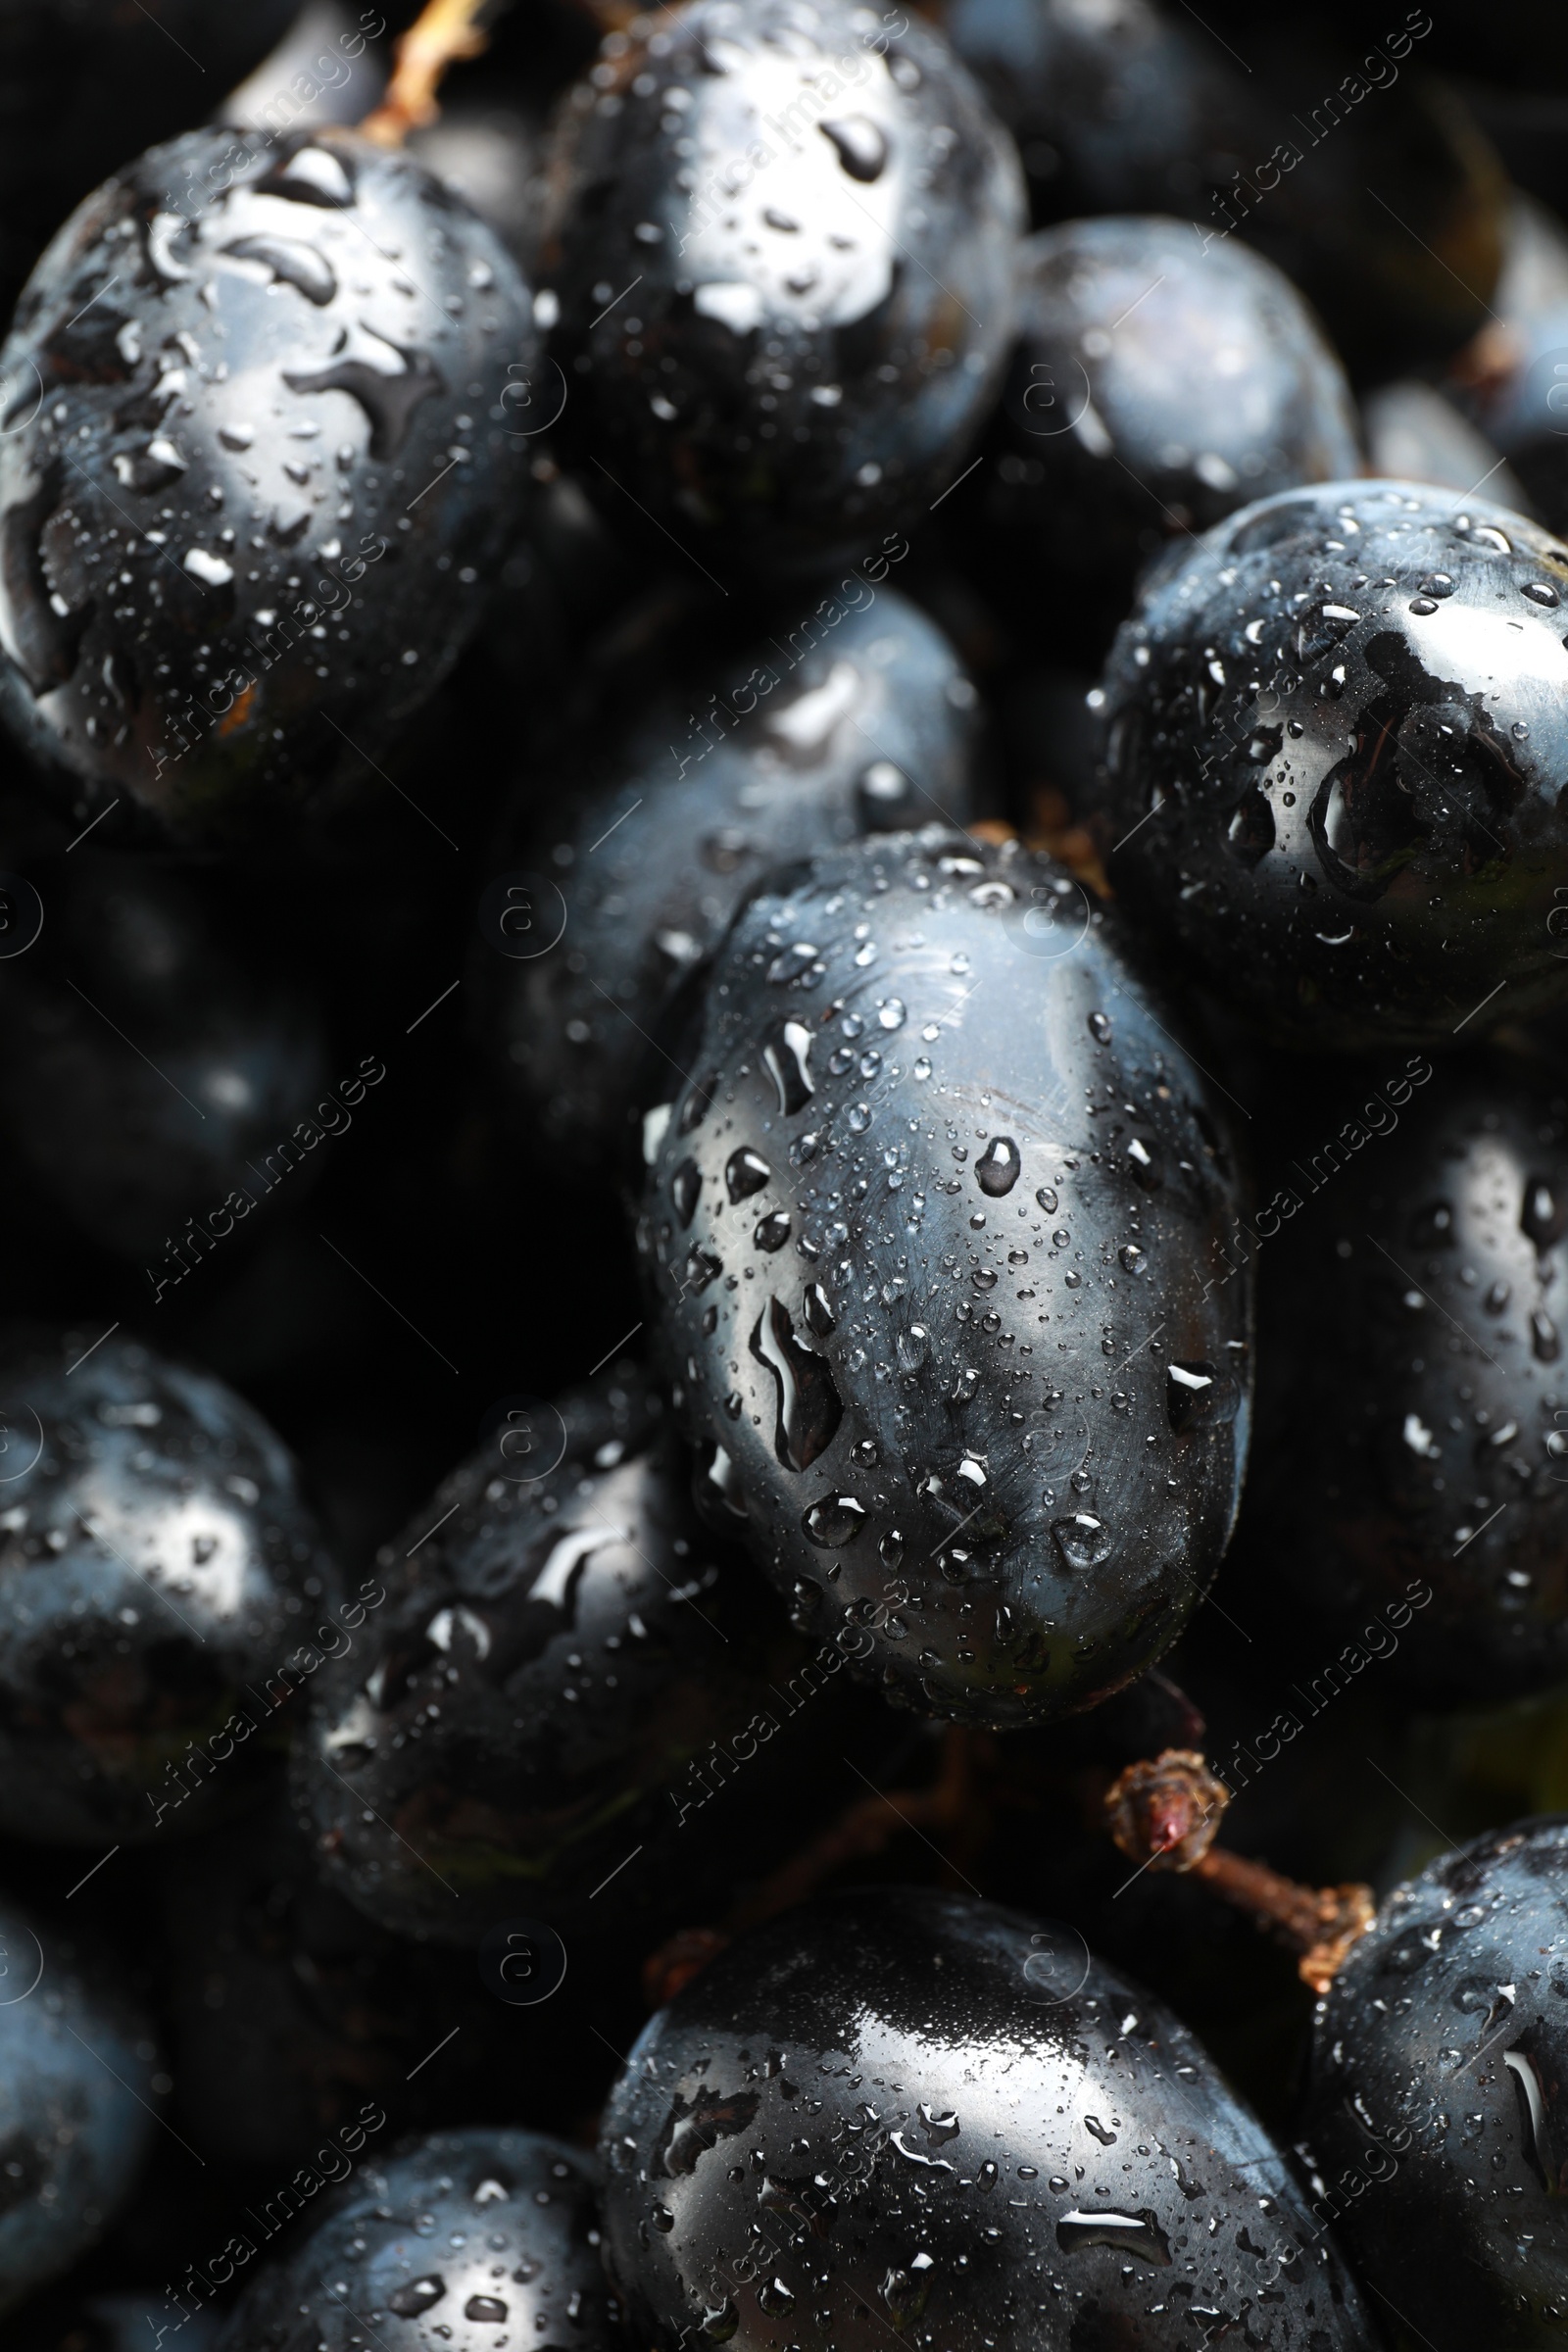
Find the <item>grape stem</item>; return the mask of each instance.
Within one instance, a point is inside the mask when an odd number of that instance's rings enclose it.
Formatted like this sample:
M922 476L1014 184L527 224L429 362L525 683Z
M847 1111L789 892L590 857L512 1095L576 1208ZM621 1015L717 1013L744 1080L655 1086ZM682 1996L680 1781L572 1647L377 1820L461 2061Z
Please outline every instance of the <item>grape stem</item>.
M1317 1994L1326 1992L1354 1942L1372 1924L1375 1907L1370 1888L1356 1883L1322 1888L1304 1886L1214 1842L1231 1792L1197 1751L1173 1748L1127 1766L1104 1794L1105 1822L1115 1844L1142 1869L1175 1871L1200 1879L1219 1896L1250 1915L1297 1956L1300 1978Z
M452 64L475 58L487 48L489 36L477 22L493 5L493 0L427 0L413 25L398 38L394 70L380 105L360 123L361 134L389 149L401 146L410 132L437 121L440 113L437 91Z

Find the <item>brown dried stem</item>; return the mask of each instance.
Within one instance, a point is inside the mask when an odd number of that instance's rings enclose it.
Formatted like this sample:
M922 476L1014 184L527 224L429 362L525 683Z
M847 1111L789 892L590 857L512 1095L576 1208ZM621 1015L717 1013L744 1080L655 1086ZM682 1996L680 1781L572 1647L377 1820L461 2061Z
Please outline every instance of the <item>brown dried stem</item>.
M477 57L487 48L489 35L477 22L494 0L427 0L415 24L398 39L394 71L380 105L359 125L363 135L388 148L400 147L410 132L437 121L440 111L437 92L451 65Z
M1370 1888L1353 1883L1321 1889L1307 1886L1213 1843L1231 1794L1195 1750L1166 1749L1156 1759L1143 1759L1126 1768L1105 1793L1105 1822L1117 1846L1142 1868L1181 1872L1201 1879L1216 1894L1249 1914L1298 1955L1298 1973L1315 1993L1325 1993L1352 1944L1372 1922L1375 1908Z

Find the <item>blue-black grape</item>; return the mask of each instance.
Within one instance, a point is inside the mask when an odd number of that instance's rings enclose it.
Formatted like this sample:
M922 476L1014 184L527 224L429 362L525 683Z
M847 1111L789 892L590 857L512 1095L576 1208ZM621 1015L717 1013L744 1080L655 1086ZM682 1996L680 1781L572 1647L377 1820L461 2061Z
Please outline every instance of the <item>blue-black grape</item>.
M579 2151L535 2132L469 2130L431 2135L390 2156L367 2158L357 2179L339 2190L303 2243L286 2245L252 2274L218 2341L226 2352L360 2352L371 2329L413 2352L493 2352L499 2335L515 2344L581 2347L581 2352L612 2352L618 2337L599 2255L594 2168Z
M1145 1669L1175 1638L1223 1551L1240 1493L1250 1387L1247 1276L1227 1283L1219 1249L1239 1179L1201 1079L1083 887L1048 860L934 828L834 851L753 896L717 956L678 1059L691 1078L676 1091L648 1178L637 1235L664 1370L685 1436L700 1451L704 1507L747 1544L811 1628L861 1630L887 1694L922 1710L983 1725L1019 1726L1090 1705Z
M1172 536L1209 526L1248 502L1301 482L1340 479L1359 469L1355 413L1344 371L1310 310L1281 272L1238 239L1204 253L1187 222L1142 217L1074 220L1027 240L1020 260L1018 342L988 446L994 463L985 478L984 518L1023 592L1060 602L1067 581L1074 597L1093 579L1119 618L1128 610L1140 565Z
M555 320L549 347L563 372L561 432L581 457L584 476L634 522L634 501L679 543L695 542L719 571L814 567L853 555L926 509L957 471L995 395L1011 329L1013 246L1024 209L1016 157L979 90L939 34L906 13L821 0L697 0L610 34L598 65L561 113L548 165L539 270Z
M1454 1847L1387 1898L1372 1928L1352 1948L1318 2014L1306 2125L1316 2164L1314 2210L1338 2228L1403 2341L1429 2344L1435 2352L1528 2352L1559 2341L1568 2284L1568 2226L1563 2217L1562 2087L1568 2056L1568 1946L1562 1928L1568 1876L1568 1821L1542 1817Z
M864 1889L792 1913L730 1947L655 2018L636 2046L602 2120L607 2266L640 2344L734 2343L738 2352L825 2347L858 2338L868 2317L920 2347L1040 2346L1042 2352L1163 2352L1237 2330L1277 2352L1349 2352L1373 2340L1359 2294L1283 2157L1182 2024L1145 1991L1093 1957L1074 1931L960 1895L899 1887Z
M325 1879L373 1918L407 1935L468 1947L519 1915L551 1926L571 1947L635 1936L641 1948L727 1910L739 1882L759 1878L864 1788L844 1760L847 1747L880 1776L903 1734L876 1701L851 1688L843 1666L868 1644L860 1636L813 1657L746 1560L701 1526L688 1497L689 1473L645 1378L617 1370L585 1392L514 1416L446 1482L383 1559L391 1596L355 1654L322 1678L295 1766L295 1786Z
M1102 684L1106 752L1102 825L1115 884L1173 951L1247 1014L1276 1031L1318 1046L1438 1041L1563 1001L1568 975L1549 925L1568 879L1568 547L1539 526L1486 502L1405 482L1347 482L1289 491L1244 511L1157 566L1117 638Z
M156 2051L145 2023L102 1965L92 1965L45 1920L33 1921L7 1902L0 1909L0 2311L8 2311L42 2284L78 2265L134 2184L156 2127L155 2098L168 2088L167 2079L154 2082Z
M482 582L495 570L523 507L528 443L513 433L509 400L532 370L533 329L526 288L498 237L421 167L345 131L297 132L279 142L209 128L149 152L90 196L54 238L24 293L1 363L7 403L0 439L0 707L24 746L75 786L83 811L122 802L182 834L211 840L280 820L381 753L450 668L482 613Z
M259 1415L213 1377L172 1364L125 1337L11 1327L0 1342L0 1823L11 1836L67 1844L140 1841L193 1828L244 1803L275 1755L277 1712L316 1669L300 1656L334 1592L334 1573L298 1493L289 1454Z
M1437 1066L1422 1054L1385 1067L1336 1064L1297 1108L1281 1164L1284 1179L1257 1251L1261 1332L1256 1462L1236 1581L1241 1615L1271 1606L1298 1637L1304 1614L1349 1638L1401 1602L1404 1629L1388 1670L1437 1700L1498 1699L1558 1682L1568 1671L1568 1414L1561 1406L1563 1278L1568 1268L1568 1106L1555 1072L1494 1051L1482 1059Z

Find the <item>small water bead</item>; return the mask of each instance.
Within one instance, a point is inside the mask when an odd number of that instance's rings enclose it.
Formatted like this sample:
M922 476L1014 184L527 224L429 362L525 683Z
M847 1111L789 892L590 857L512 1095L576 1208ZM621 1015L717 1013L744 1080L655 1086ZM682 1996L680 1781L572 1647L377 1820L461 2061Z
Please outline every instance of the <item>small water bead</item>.
M1035 1197L1037 1203L1048 1214L1054 1213L1058 1206L1058 1196L1055 1190L1048 1186L1038 1188Z
M912 1074L916 1080L923 1082L931 1078L933 1065L929 1057L922 1054L912 1065Z
M1069 1230L1064 1228L1054 1230L1052 1236L1052 1242L1054 1249L1063 1250L1070 1246L1071 1238Z
M778 1210L765 1215L756 1225L753 1238L756 1247L765 1251L773 1252L783 1248L790 1238L792 1227L790 1215L786 1211Z
M975 1176L982 1192L992 1198L1003 1198L1011 1191L1021 1171L1021 1156L1018 1145L1010 1136L998 1136L991 1140L975 1164Z
M918 1322L910 1325L907 1331L900 1334L895 1346L900 1366L905 1372L913 1373L921 1369L929 1358L930 1337L928 1328Z
M1136 1275L1147 1275L1149 1268L1147 1253L1136 1244L1127 1244L1122 1247L1119 1253L1121 1264L1125 1270Z
M725 1168L725 1181L730 1202L737 1203L766 1186L770 1181L770 1170L766 1162L753 1150L743 1147L731 1153Z
M808 1540L820 1549L841 1549L858 1539L868 1516L864 1506L853 1495L837 1495L821 1499L808 1506L803 1515L802 1527Z
M871 1123L872 1114L869 1105L862 1101L853 1105L848 1114L848 1124L852 1132L858 1134L864 1132Z
M894 997L888 999L880 1007L878 1013L879 1025L886 1031L896 1031L903 1027L906 1018L906 1007L900 999Z
M1099 1009L1090 1013L1088 1017L1088 1026L1092 1034L1099 1043L1108 1043L1112 1035L1112 1024L1108 1015Z

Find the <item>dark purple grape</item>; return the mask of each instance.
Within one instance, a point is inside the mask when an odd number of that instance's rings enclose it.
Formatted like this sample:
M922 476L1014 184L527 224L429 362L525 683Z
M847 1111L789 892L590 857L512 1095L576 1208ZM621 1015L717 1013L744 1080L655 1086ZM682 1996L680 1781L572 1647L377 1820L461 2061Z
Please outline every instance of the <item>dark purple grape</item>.
M853 2342L879 2332L964 2352L1028 2344L1054 2352L1189 2352L1208 2328L1283 2352L1357 2352L1373 2340L1355 2286L1280 2152L1177 2018L1093 1955L1072 1930L962 1896L898 1887L860 1890L790 1914L732 1945L659 2014L637 2043L601 2125L607 2267L639 2344L733 2343L738 2352Z
M1559 2335L1568 2264L1562 2089L1568 2067L1568 1958L1562 1916L1568 1882L1568 1821L1548 1816L1489 1833L1449 1851L1389 1896L1370 1931L1354 1945L1319 2011L1306 2123L1315 2163L1314 2211L1337 2228L1403 2340L1448 2352L1485 2344L1491 2352L1532 2352Z
M0 1910L0 2312L7 2312L41 2285L78 2266L126 2197L148 2154L158 2118L154 2101L168 2090L147 2027L102 1961L90 1962L46 1920L33 1921L7 1902Z
M0 1349L0 1824L9 1836L67 1844L141 1841L194 1828L243 1804L269 1768L297 1690L321 1663L312 1636L333 1598L332 1571L297 1491L290 1456L257 1413L210 1376L180 1368L121 1336L10 1327Z
M1106 760L1101 824L1114 878L1136 912L1237 1008L1273 1031L1322 1045L1437 1041L1563 1001L1568 973L1548 925L1568 876L1568 549L1544 530L1488 502L1401 482L1348 482L1287 492L1249 509L1170 557L1150 578L1112 652L1103 686Z
M1438 1067L1423 1054L1364 1067L1338 1064L1297 1109L1279 1168L1281 1188L1257 1224L1261 1330L1256 1464L1233 1582L1243 1622L1269 1608L1298 1640L1305 1613L1321 1654L1399 1608L1388 1672L1439 1701L1509 1697L1568 1675L1568 1417L1563 1401L1563 1281L1568 1268L1568 1105L1553 1074L1494 1053L1481 1061Z
M280 819L387 749L402 722L438 685L480 617L483 590L518 518L529 445L513 431L508 400L531 372L533 338L526 289L498 239L427 172L348 132L295 133L283 141L199 130L140 158L80 207L37 265L1 360L7 404L0 441L0 706L33 756L75 780L83 812L119 800L185 835L211 838Z
M705 1470L699 1499L745 1542L813 1630L862 1629L888 1696L979 1725L1019 1726L1090 1705L1145 1669L1175 1638L1225 1546L1245 1461L1250 1385L1247 1276L1228 1281L1220 1249L1237 1180L1200 1079L1083 889L1048 860L933 828L831 853L754 897L724 943L678 1058L690 1074L664 1118L638 1229L649 1300L678 1418Z
M303 2243L287 2242L253 2272L218 2341L224 2352L361 2352L370 2328L404 2352L493 2352L501 2335L512 2344L612 2352L618 2338L600 2262L593 2166L579 2151L536 2133L518 2131L470 2130L431 2135L391 2155L367 2152L358 2177L335 2193ZM264 2207L255 2239L243 2231L247 2265L298 2207L280 2199Z
M584 476L632 523L637 502L678 543L696 543L719 569L808 569L854 554L925 510L956 472L995 394L1011 330L1013 244L1023 214L1017 160L977 88L938 35L904 11L877 12L842 0L696 0L614 32L560 118L549 163L540 268L555 323L550 348L564 371L562 432L584 458Z
M1138 217L1074 221L1031 238L1021 251L1018 340L991 441L983 510L1001 560L1023 591L1058 604L1094 580L1119 619L1132 600L1138 569L1172 536L1206 527L1252 500L1301 482L1342 479L1360 466L1355 414L1344 372L1310 311L1282 273L1238 239L1203 252L1189 223Z
M757 1879L864 1791L845 1749L881 1774L903 1740L899 1727L841 1671L868 1642L862 1635L813 1657L748 1563L707 1532L691 1511L687 1471L642 1377L612 1372L590 1391L514 1415L445 1483L378 1563L391 1594L353 1655L322 1679L295 1765L295 1788L326 1879L371 1917L404 1934L467 1947L518 1917L544 1922L574 1947L633 1937L638 1958L671 1933L728 1910L738 1878Z
M713 950L737 907L769 867L863 833L901 829L935 818L962 824L973 812L977 696L941 630L904 597L855 574L720 671L665 693L629 720L616 712L594 741L572 733L557 754L560 778L531 773L492 856L493 866L537 877L532 924L523 929L523 891L481 911L486 1040L493 1065L540 1143L575 1170L614 1168L637 1142L636 1122L665 1084L669 1065L651 1045L681 983Z

